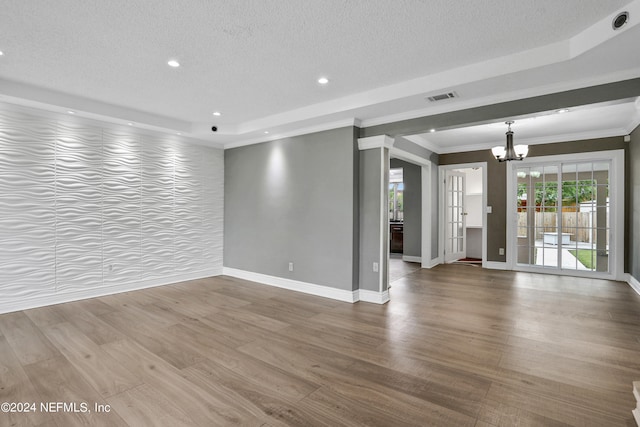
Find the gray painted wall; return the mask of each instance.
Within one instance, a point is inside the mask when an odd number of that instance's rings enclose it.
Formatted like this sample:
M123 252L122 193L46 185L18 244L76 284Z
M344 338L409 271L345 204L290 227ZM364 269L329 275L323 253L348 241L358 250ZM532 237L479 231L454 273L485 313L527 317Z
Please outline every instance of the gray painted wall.
M357 149L356 130L352 127L337 129L225 150L225 213L224 236L224 266L269 275L352 291L357 284L358 270L357 173ZM288 262L294 262L294 272L288 270Z
M381 166L384 154L381 148L360 151L359 155L360 159L360 192L359 196L360 212L360 251L359 268L360 288L379 292L380 282L380 272L373 272L373 262L380 262L380 250L381 232L380 225L383 220L380 210L382 193L380 187L383 170ZM380 265L379 270L384 269L384 265Z
M627 258L628 264L628 271L636 280L640 280L640 126L631 133L631 140L629 144L628 159L627 168L629 176L627 190L628 209L629 217L627 223L629 228L626 234L629 238L628 254Z
M390 164L390 168L403 168L404 194L404 225L403 248L403 255L408 256L421 257L422 210L422 191L421 174L422 167L417 165L406 162L399 159L391 159Z
M499 255L499 248L506 248L506 163L499 163L493 157L490 150L482 150L462 153L440 154L440 165L460 164L486 161L488 165L487 172L487 204L492 207L492 213L487 215L487 261L506 262L506 256ZM609 137L596 139L536 145L529 146L529 157L553 155L621 149L627 149L622 137ZM624 246L628 249L628 240Z

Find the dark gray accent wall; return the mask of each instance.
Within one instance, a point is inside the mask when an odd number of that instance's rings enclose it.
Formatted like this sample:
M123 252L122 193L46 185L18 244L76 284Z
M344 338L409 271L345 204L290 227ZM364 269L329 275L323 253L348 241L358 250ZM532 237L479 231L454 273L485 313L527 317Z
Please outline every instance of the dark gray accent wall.
M399 159L391 159L390 164L390 168L403 168L404 196L404 214L403 255L417 257L421 257L422 213L422 184L421 179L422 171L422 167L417 165L406 162Z
M489 149L485 150L459 153L443 154L439 155L440 165L447 165L480 162L486 161L488 165L487 170L487 204L492 207L492 213L487 215L487 261L506 262L506 256L499 255L499 248L506 248L506 163L496 162ZM595 139L536 145L529 146L529 157L533 157L621 149L625 149L627 145L624 142L622 137L612 137ZM629 244L627 240L625 247Z
M224 266L248 271L352 291L358 283L358 228L358 157L356 131L353 127L342 128L225 150L225 189ZM288 270L289 262L294 262L294 272Z
M628 217L628 231L626 234L628 241L627 271L637 280L640 280L640 126L631 133L631 139L628 147L627 166L629 177L627 181L628 185L627 199L629 207L627 211Z

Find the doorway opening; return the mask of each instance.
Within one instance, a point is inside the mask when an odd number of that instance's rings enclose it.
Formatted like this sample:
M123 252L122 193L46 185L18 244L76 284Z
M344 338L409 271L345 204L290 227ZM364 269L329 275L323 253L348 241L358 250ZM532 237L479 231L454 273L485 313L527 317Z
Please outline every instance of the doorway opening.
M440 176L442 185L441 192L440 237L441 258L444 263L463 263L471 265L484 266L486 262L486 217L487 211L486 162L471 164L440 166Z
M389 283L399 279L418 270L424 266L424 259L430 260L430 251L424 249L425 242L430 244L429 229L431 204L428 199L430 194L430 167L425 160L419 161L405 154L400 150L394 149L389 163L388 214L389 219L388 228L389 234L388 241Z

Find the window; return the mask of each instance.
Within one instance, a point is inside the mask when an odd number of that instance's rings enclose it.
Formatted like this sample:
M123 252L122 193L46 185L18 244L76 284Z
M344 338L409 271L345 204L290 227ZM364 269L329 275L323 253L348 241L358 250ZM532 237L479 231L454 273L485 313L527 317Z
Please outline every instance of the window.
M404 190L403 177L403 168L394 168L390 169L389 178L389 195L388 199L389 203L389 221L403 221L403 194Z

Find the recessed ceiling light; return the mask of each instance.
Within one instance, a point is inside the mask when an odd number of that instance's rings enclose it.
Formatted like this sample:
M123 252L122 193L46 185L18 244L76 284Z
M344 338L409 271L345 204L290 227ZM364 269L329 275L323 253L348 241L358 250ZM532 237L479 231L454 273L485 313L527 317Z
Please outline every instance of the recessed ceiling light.
M318 83L322 85L324 85L328 83L329 82L328 78L324 77L322 77L318 79Z
M269 131L264 131L264 134L269 134Z
M75 114L75 112L70 110L68 110L67 113L73 115Z
M221 113L217 111L212 113L214 114L212 115L217 116L221 116Z
M3 56L4 55L3 51L0 51L0 56Z
M135 124L133 122L129 122L127 123L129 126L133 126Z
M170 60L166 63L170 66L176 68L180 66L180 63L176 60Z
M176 135L180 135L179 136L183 134L181 132L177 132Z
M435 129L432 128L432 130L431 128L429 132L431 133L435 132Z
M561 114L571 111L570 110L565 108L563 109L556 110L556 113Z

